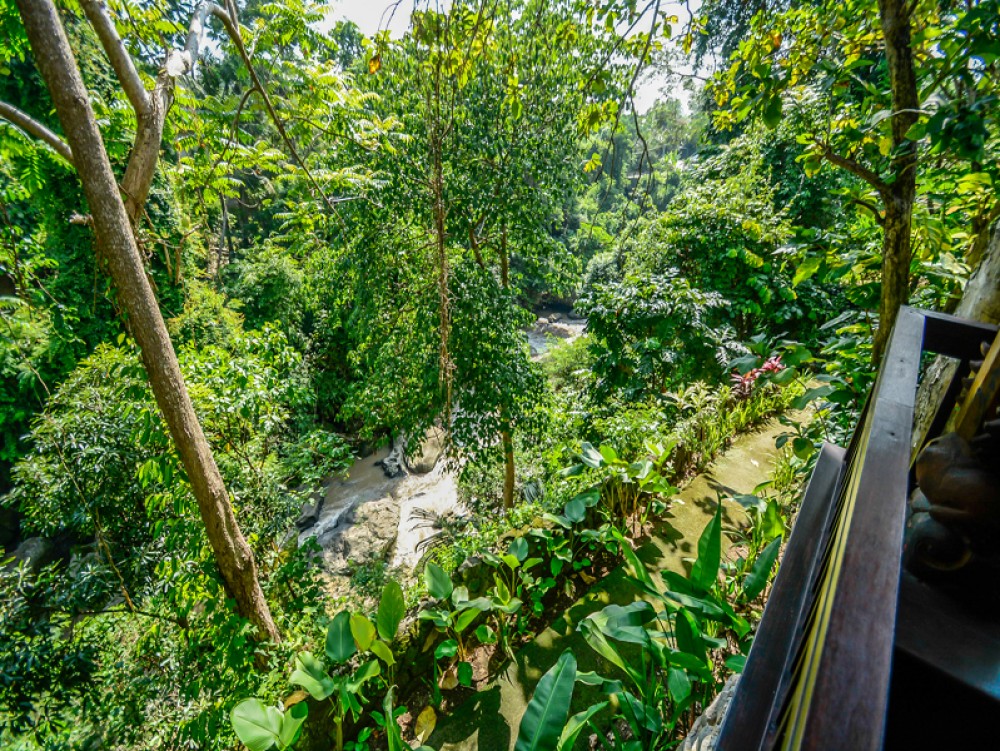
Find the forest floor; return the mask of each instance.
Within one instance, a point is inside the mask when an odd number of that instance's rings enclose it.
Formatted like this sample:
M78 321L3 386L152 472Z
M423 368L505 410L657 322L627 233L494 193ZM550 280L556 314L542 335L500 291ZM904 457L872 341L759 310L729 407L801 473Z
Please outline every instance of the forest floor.
M578 660L579 670L606 673L610 667L587 644L576 628L582 619L612 603L626 605L642 595L629 583L625 569L619 566L570 607L549 627L524 646L488 686L474 695L451 714L441 718L427 743L441 751L509 751L515 747L518 725L539 679L555 662L564 650L571 649ZM787 429L775 418L757 430L741 436L701 474L697 476L680 492L653 531L650 541L636 551L656 580L658 571L669 570L686 573L696 555L697 541L714 513L718 498L751 493L761 483L769 479L779 451L775 448L775 438ZM727 499L724 505L724 527L745 526L746 515L737 503ZM593 689L577 683L571 714L599 700Z

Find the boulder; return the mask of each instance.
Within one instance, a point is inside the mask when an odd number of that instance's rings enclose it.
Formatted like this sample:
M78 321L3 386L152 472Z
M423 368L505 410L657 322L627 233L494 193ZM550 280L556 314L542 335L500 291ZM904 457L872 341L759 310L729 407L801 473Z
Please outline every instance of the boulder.
M445 446L445 434L443 429L437 426L431 426L424 435L419 447L411 459L407 462L412 472L419 474L424 474L429 472L433 469L444 452Z
M694 722L688 735L679 747L679 751L712 751L716 748L723 721L736 689L738 683L739 675L732 675L728 680L720 692L705 711Z
M319 518L322 510L325 497L325 492L312 493L308 502L303 505L299 516L294 523L301 532L315 525Z
M31 572L36 573L42 568L57 557L56 547L51 539L40 537L32 537L24 540L13 552L15 563L24 561Z
M396 542L400 515L400 503L390 495L377 500L360 503L347 514L336 533L319 543L324 547L324 562L327 569L333 573L350 575L352 566L365 565L387 560Z
M405 475L405 465L406 463L405 452L407 444L407 439L404 433L400 433L394 440L389 454L383 459L379 460L376 464L381 467L388 478L394 478Z

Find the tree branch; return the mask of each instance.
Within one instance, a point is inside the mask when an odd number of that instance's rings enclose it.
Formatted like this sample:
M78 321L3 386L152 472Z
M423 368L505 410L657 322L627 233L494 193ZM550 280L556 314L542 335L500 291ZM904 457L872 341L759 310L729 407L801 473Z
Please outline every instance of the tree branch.
M850 197L851 202L866 209L871 212L876 222L883 227L885 226L885 220L883 215L875 204L863 199L855 197Z
M300 156L274 106L266 89L261 82L240 34L235 5L231 0L227 0L228 11L215 4L207 3L207 12L219 19L223 24L238 52L251 78L254 87L259 93L267 111L279 134L295 161L303 171L306 177L316 190L333 215L338 216L334 205L337 201L330 200Z
M823 157L833 164L850 172L865 181L879 192L885 198L889 195L890 189L889 185L880 178L878 174L852 159L839 155L826 143L817 139L816 144L820 146Z
M72 166L75 166L73 155L70 146L59 136L44 125L14 106L4 102L0 102L0 117L6 120L26 133L42 141Z
M150 110L150 98L131 57L118 34L116 27L102 0L80 0L80 4L97 35L128 99L139 116L145 115Z

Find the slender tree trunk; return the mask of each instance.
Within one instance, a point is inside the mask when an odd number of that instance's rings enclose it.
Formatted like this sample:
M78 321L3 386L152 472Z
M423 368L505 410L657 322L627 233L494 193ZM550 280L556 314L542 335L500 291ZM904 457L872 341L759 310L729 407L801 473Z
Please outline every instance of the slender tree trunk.
M225 487L190 400L160 311L146 276L126 209L123 203L85 87L52 0L16 0L37 65L48 88L69 143L91 213L99 247L107 261L120 300L130 320L156 401L163 415L188 476L222 577L240 612L256 626L264 637L276 641L281 639L261 590L252 553L238 526Z
M873 361L879 362L887 344L897 313L909 296L909 271L912 257L911 240L911 220L916 191L916 173L917 159L916 144L907 138L907 133L918 117L919 101L911 47L910 11L907 0L879 0L878 4L892 91L893 182L887 186L883 248L883 266L879 326L873 345Z

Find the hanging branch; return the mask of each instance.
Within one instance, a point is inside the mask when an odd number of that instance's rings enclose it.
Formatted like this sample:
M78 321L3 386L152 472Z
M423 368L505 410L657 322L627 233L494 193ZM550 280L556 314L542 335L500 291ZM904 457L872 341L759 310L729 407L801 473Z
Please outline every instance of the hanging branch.
M0 117L6 120L18 128L42 141L71 166L75 166L71 148L63 139L44 125L19 109L5 102L0 101Z

